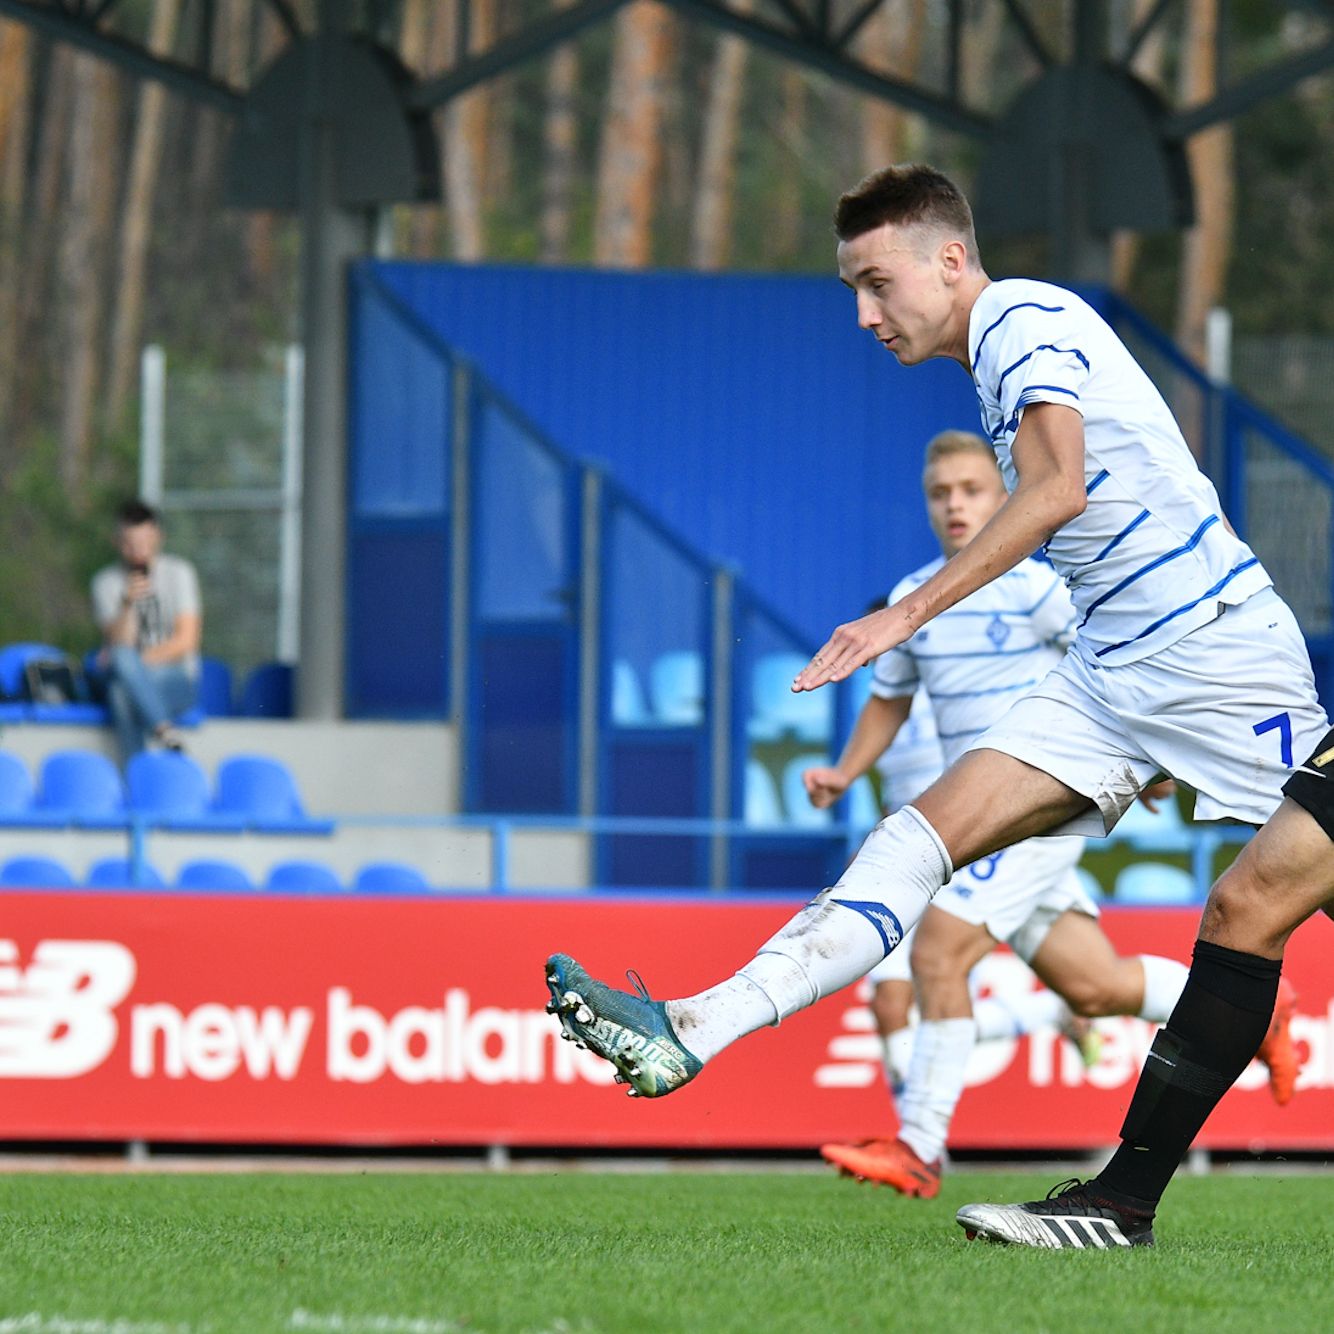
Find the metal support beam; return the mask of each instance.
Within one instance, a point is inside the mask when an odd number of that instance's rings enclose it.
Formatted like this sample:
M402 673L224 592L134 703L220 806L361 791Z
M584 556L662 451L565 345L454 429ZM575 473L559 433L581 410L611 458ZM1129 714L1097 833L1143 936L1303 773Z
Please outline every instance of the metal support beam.
M422 110L433 108L528 59L539 55L576 36L586 28L602 21L617 11L628 0L582 0L570 8L557 11L548 17L528 25L512 36L498 42L486 51L462 61L446 74L420 84L409 97L410 106Z
M1054 63L1052 57L1019 0L1003 0L1004 6L1034 58L1045 68L1049 68ZM1076 13L1079 7L1077 2Z
M301 718L336 719L343 715L345 649L346 462L345 385L347 264L370 250L370 217L338 206L338 124L333 112L340 98L339 36L345 29L345 0L320 0L320 34L313 41L305 91L300 174L301 264L301 337L305 355L302 528L301 539L302 586L297 711Z
M950 130L976 138L985 138L993 127L991 119L920 87L895 80L841 54L834 47L812 44L757 18L738 14L716 0L665 0L669 6L689 16L700 18L725 30L735 33L796 63L820 70L847 85L900 106Z
M0 0L0 16L14 19L46 37L78 47L139 77L154 80L177 92L234 116L240 114L244 96L240 91L200 73L192 67L160 57L113 33L105 32L64 11L23 0Z
M1334 65L1334 37L1292 59L1277 63L1240 82L1192 110L1178 113L1167 118L1164 127L1164 134L1171 139L1183 140L1219 122L1232 119L1261 102L1284 92L1305 79L1324 72Z

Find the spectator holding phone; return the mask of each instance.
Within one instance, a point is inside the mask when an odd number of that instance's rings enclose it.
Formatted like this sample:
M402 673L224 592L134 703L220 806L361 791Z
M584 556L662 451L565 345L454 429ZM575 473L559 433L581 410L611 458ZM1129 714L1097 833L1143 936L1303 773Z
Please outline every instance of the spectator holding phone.
M138 499L120 505L116 543L120 559L97 572L91 586L94 615L104 640L96 662L105 687L123 764L151 742L168 749L184 748L175 721L197 702L202 617L198 578L191 562L162 552L162 529L157 511Z

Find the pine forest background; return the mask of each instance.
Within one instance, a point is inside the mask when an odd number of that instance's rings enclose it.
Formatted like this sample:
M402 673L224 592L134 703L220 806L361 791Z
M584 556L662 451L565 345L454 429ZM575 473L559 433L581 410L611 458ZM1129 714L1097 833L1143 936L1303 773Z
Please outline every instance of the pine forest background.
M81 651L92 643L86 581L108 556L112 508L136 487L138 360L145 341L165 345L173 366L217 376L273 363L278 347L296 338L298 236L291 217L225 208L221 183L228 128L222 115L0 20L0 642L37 638ZM606 25L437 111L445 202L395 209L388 223L395 253L419 258L832 273L831 202L866 171L894 160L927 159L970 184L976 145L645 0L637 0ZM1115 238L1113 284L1200 356L1206 310L1222 303L1234 314L1237 381L1292 425L1334 448L1328 398L1334 388L1334 81L1322 76L1190 142L1199 222L1185 235ZM1264 0L1183 0L1139 52L1136 69L1175 105L1199 103L1214 90L1206 50L1222 24L1233 78L1320 40L1320 19ZM282 46L282 32L263 0L121 0L114 25L165 54L209 52L214 75L245 88ZM859 36L858 58L895 76L944 85L944 4L888 0ZM998 113L1036 71L997 0L967 0L962 92L969 105ZM420 76L448 69L456 53L457 0L399 0L387 38ZM550 0L470 0L471 46L481 50ZM992 275L1047 272L1043 242L987 245L983 256ZM1026 12L1051 49L1068 49L1069 4L1029 0ZM1152 0L1113 0L1113 16L1127 31ZM310 0L291 0L308 25Z

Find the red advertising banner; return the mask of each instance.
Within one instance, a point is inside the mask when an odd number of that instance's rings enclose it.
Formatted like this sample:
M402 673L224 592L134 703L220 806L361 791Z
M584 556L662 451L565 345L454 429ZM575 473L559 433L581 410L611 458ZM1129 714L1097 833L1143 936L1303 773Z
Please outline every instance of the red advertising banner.
M688 995L728 975L793 911L792 903L656 899L464 897L402 900L21 892L5 894L0 949L0 1138L360 1144L652 1147L797 1147L888 1132L894 1124L868 1014L854 988L728 1049L691 1087L661 1101L630 1100L610 1084L610 1067L558 1038L556 1022L544 1013L543 959L564 949L609 981L634 966L658 994ZM1081 1148L1112 1144L1151 1037L1151 1027L1135 1019L1100 1021L1105 1039L1101 1060L1086 1071L1067 1042L1052 1034L978 1047L952 1140L957 1147ZM1328 1148L1334 1145L1334 976L1325 960L1330 924L1322 918L1302 928L1291 944L1287 971L1300 993L1295 1031L1306 1058L1294 1103L1276 1108L1255 1065L1224 1100L1201 1137L1207 1147ZM1156 952L1187 960L1198 920L1193 909L1108 911L1105 926L1123 952ZM995 991L1035 985L1024 966L1002 952L983 964L983 985Z

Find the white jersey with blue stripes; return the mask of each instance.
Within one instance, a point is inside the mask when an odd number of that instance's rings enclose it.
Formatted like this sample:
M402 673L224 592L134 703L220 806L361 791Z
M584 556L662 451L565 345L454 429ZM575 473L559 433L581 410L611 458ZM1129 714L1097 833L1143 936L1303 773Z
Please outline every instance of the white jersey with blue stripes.
M929 697L945 762L950 763L1052 669L1074 638L1077 617L1062 579L1051 567L1030 558L932 619L903 643L876 658L871 691L882 699L912 695L921 685ZM889 599L894 603L925 582L945 561L942 556L900 581Z
M1052 535L1045 552L1068 584L1077 611L1080 642L1096 661L1109 666L1141 660L1216 617L1222 604L1238 604L1272 582L1248 546L1228 531L1215 489L1199 469L1165 401L1117 335L1087 303L1066 289L1034 280L1010 279L991 283L978 298L970 316L969 355L983 421L1009 490L1017 483L1010 450L1025 407L1037 401L1064 404L1080 411L1084 423L1087 508Z

